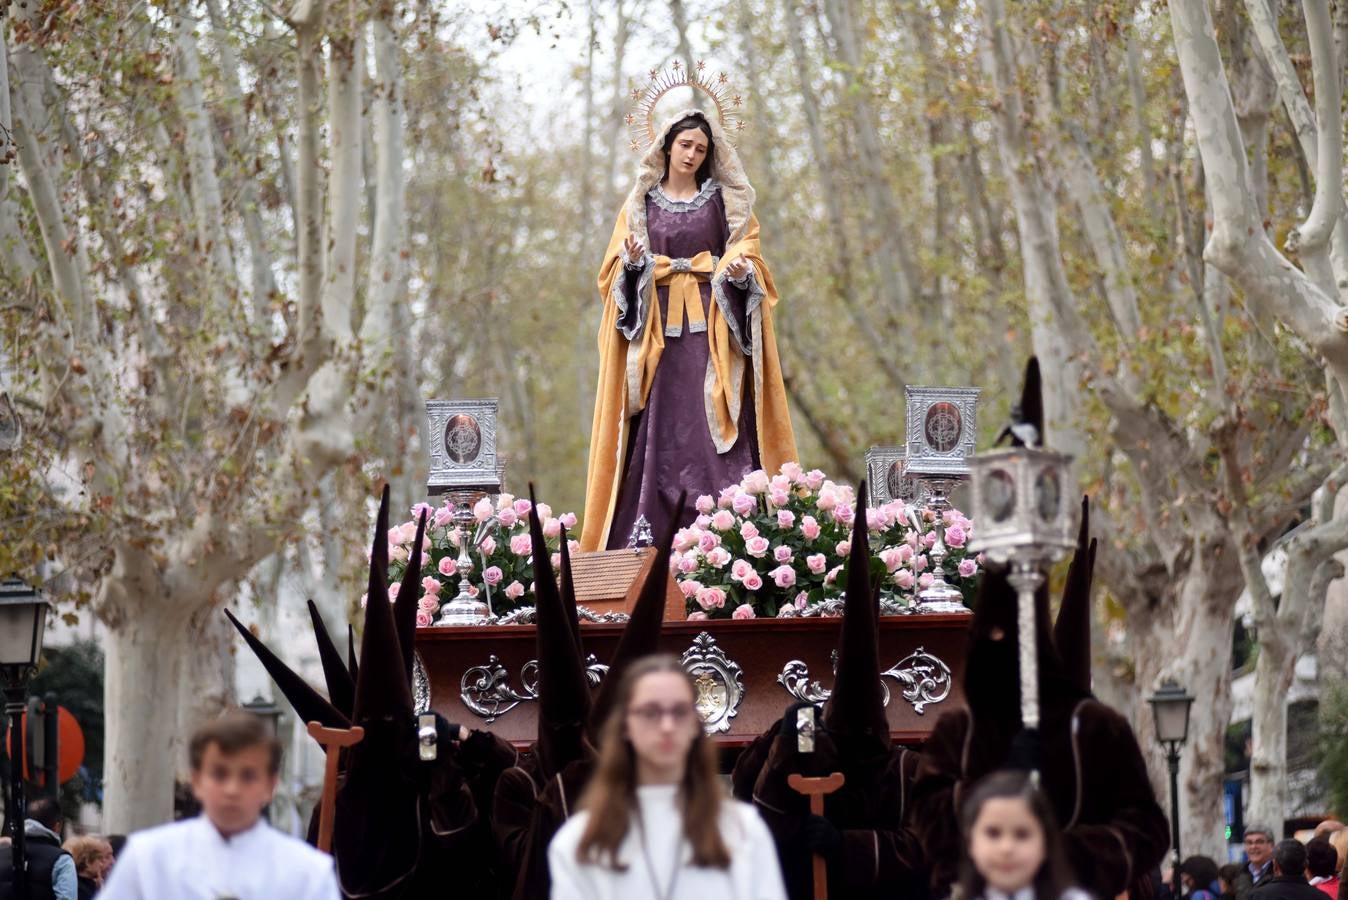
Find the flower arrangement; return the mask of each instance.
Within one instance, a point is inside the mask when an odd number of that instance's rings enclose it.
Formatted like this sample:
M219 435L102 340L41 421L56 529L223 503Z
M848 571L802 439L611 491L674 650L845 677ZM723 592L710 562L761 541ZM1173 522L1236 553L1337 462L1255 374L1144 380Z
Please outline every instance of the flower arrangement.
M497 616L534 603L534 579L528 517L532 504L530 500L503 493L494 500L485 497L472 508L476 526L493 521L495 526L475 549L469 548L473 568L468 573L468 593L476 598L490 587L491 607ZM459 554L460 534L448 505L435 507L420 502L411 509L412 519L389 529L389 599L396 599L407 567L421 512L427 512L427 524L422 547L422 594L417 615L418 627L430 626L442 603L458 594L460 578L456 566ZM551 507L541 502L536 506L554 569L560 567L560 544L562 529L574 530L577 516L570 512L554 517ZM567 544L573 554L580 548L577 540Z
M829 481L821 470L804 471L797 463L787 462L775 476L758 469L721 491L718 499L705 494L697 499L698 519L676 533L670 567L685 598L689 620L775 616L789 603L799 611L842 596L847 581L845 569L857 504L854 488ZM908 506L900 499L867 511L872 579L883 581L885 593L911 603L915 594L933 581L927 552L936 541L935 512L919 510L920 529L913 526ZM980 562L965 551L974 526L958 509L943 512L944 540L948 550L944 563L947 581L971 597Z

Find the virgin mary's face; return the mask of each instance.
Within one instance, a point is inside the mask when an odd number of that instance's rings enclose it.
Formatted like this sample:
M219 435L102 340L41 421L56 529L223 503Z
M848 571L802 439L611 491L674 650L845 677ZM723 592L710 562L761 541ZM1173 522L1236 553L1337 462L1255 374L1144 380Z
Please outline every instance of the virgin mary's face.
M670 149L670 170L692 177L696 173L706 157L708 149L708 140L705 133L699 128L691 128L677 134Z

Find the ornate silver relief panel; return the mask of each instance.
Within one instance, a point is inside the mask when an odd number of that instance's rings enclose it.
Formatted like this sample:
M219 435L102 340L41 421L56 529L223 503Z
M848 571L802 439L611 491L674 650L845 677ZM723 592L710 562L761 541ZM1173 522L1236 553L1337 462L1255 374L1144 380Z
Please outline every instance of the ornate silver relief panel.
M913 706L916 713L922 715L928 705L941 702L949 696L952 683L951 670L941 659L918 647L916 651L881 673L881 682L886 708L889 703L891 690L887 679L895 682L902 698ZM831 695L831 690L823 687L819 681L810 679L807 664L799 660L792 660L785 665L776 679L790 695L803 702L824 703ZM836 673L837 655L836 651L832 654L833 666Z
M695 706L708 734L729 731L731 721L737 714L745 693L740 665L726 656L712 636L705 631L699 633L682 657L682 664L693 680L696 688Z

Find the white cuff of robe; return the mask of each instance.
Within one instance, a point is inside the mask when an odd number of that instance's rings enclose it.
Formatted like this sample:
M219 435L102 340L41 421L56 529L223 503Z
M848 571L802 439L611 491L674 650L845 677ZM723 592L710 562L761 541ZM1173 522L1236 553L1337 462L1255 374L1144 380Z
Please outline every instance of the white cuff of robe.
M646 264L646 259L644 256L640 261L634 262L629 258L625 245L620 251L620 258L625 268L629 271L638 271L644 268Z
M746 260L747 270L741 278L728 278L729 282L734 286L741 289L747 288L754 274L754 268L751 260Z

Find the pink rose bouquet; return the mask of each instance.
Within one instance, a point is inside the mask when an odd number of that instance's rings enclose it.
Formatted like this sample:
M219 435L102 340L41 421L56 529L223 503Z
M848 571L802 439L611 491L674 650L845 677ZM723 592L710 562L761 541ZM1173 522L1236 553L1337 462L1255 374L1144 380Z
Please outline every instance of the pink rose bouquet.
M494 499L485 498L474 505L472 530L481 522L494 520L497 528L477 548L469 549L473 567L468 573L469 593L483 599L489 589L493 612L498 616L534 603L532 549L528 528L529 500L503 493ZM433 508L423 503L412 508L413 520L389 529L390 553L389 575L391 596L395 594L405 574L417 525L416 517L424 508L429 514L423 546L422 579L424 595L418 609L418 626L431 625L441 603L458 595L460 577L456 568L460 539L447 506ZM555 560L560 549L561 528L573 529L577 519L572 512L556 516L546 504L539 502L538 509L551 559ZM569 541L571 553L579 552L578 541Z
M718 493L715 502L709 494L698 498L699 519L677 533L671 568L684 593L690 617L716 619L777 616L788 605L799 611L842 596L847 583L846 566L852 523L861 505L853 487L835 483L819 470L805 471L797 463L787 463L774 476L758 469ZM882 584L882 593L891 599L912 602L915 593L931 581L929 552L936 539L935 513L919 510L920 529L914 527L908 505L898 499L866 513L871 553L870 578ZM979 574L978 562L965 548L973 535L973 523L958 510L948 510L943 518L948 553L943 564L947 580L970 599Z

